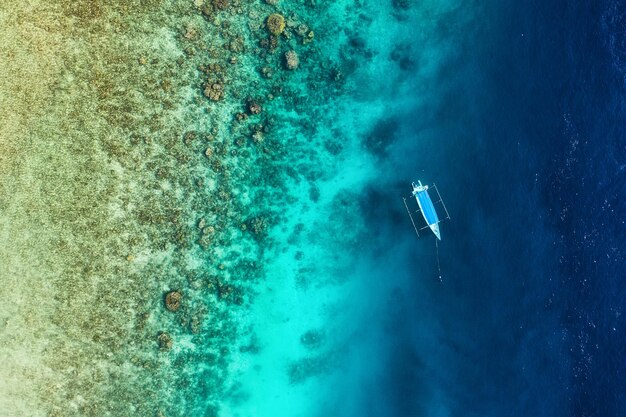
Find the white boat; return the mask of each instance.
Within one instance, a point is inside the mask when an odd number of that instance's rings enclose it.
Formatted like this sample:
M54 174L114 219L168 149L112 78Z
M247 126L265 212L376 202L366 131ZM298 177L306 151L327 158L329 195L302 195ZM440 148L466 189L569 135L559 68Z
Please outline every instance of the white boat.
M441 240L441 235L439 225L440 222L450 217L441 197L434 183L432 188L437 192L438 200L434 203L441 203L445 211L446 217L440 221L433 202L428 192L429 188L428 185L424 185L418 180L418 184L412 183L412 196L414 196L419 207L419 211L421 212L427 225L419 229L420 230L429 228L438 239ZM405 197L404 202L414 228L419 237L419 232L407 203Z
M417 186L413 181L412 185L413 189L412 195L415 197L420 209L427 224L438 239L441 240L441 237L439 227L439 221L438 216L432 201L428 192L428 185L422 185L421 181L419 181Z

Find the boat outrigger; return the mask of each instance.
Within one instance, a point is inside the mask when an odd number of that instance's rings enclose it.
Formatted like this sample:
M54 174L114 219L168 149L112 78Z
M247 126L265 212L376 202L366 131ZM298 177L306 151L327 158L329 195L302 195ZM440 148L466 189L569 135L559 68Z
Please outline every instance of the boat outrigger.
M432 188L437 192L438 200L434 203L432 201L428 192L429 188L428 185L423 185L419 180L417 186L413 181L412 185L413 189L412 194L415 198L419 208L416 212L421 212L427 225L419 229L418 229L413 218L411 211L407 203L407 199L403 198L405 206L417 235L419 238L419 230L430 228L436 237L441 241L441 236L439 227L439 223L450 218L447 209L435 184L433 183ZM441 203L446 215L445 219L439 220L434 204L440 203Z

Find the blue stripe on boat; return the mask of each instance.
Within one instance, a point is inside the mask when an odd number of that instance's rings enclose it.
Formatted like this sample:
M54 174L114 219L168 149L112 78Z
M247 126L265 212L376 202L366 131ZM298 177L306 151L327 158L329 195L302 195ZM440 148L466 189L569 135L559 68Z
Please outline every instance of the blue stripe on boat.
M433 204L429 195L427 191L421 191L417 193L417 197L421 206L424 216L430 226L438 222L438 217Z

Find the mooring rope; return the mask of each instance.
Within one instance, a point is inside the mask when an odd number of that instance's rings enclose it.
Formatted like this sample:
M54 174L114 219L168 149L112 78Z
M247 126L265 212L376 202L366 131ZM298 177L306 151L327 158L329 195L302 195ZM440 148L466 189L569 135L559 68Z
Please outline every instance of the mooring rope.
M443 282L441 273L439 257L438 244L438 240L439 239L435 238L436 246L437 264L438 268L439 278L440 282Z

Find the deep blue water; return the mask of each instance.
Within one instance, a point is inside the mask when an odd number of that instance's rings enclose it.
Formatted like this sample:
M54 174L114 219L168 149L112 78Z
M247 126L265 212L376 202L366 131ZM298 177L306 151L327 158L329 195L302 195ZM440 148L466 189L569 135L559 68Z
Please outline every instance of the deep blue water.
M456 48L425 86L423 77L415 80L415 90L427 91L429 101L417 101L413 109L393 110L376 134L384 136L385 151L379 164L385 174L369 185L362 207L371 226L371 246L368 253L369 274L395 282L381 298L384 307L376 364L372 377L345 384L321 409L320 415L414 416L626 416L626 328L624 321L626 264L624 253L626 205L624 201L626 156L626 2L547 2L534 0L523 2L506 1L462 4L439 22L438 41L454 43ZM452 221L443 224L440 252L443 283L438 280L433 236L416 240L398 196L410 190L406 185L416 179L437 183L452 215ZM420 62L418 51L402 62ZM411 71L406 72L406 82L411 82ZM475 14L468 22L469 8Z
M311 138L310 143L335 143L330 181L318 180L320 201L302 216L303 236L290 243L303 257L286 255L274 264L264 302L257 302L255 332L261 347L241 384L251 397L231 415L348 416L512 416L626 416L625 242L626 96L626 3L607 1L592 3L440 0L432 3L397 0L381 4L364 1L333 2L332 36L318 41L330 56L340 57L347 87L339 93L328 95L309 124L290 123L282 136ZM439 277L434 236L416 237L400 197L410 194L412 181L437 184L453 219L441 224L442 241L438 247L442 281ZM305 347L301 339L310 330L320 331L320 345ZM334 23L357 16L356 28ZM359 232L361 219L367 232Z

